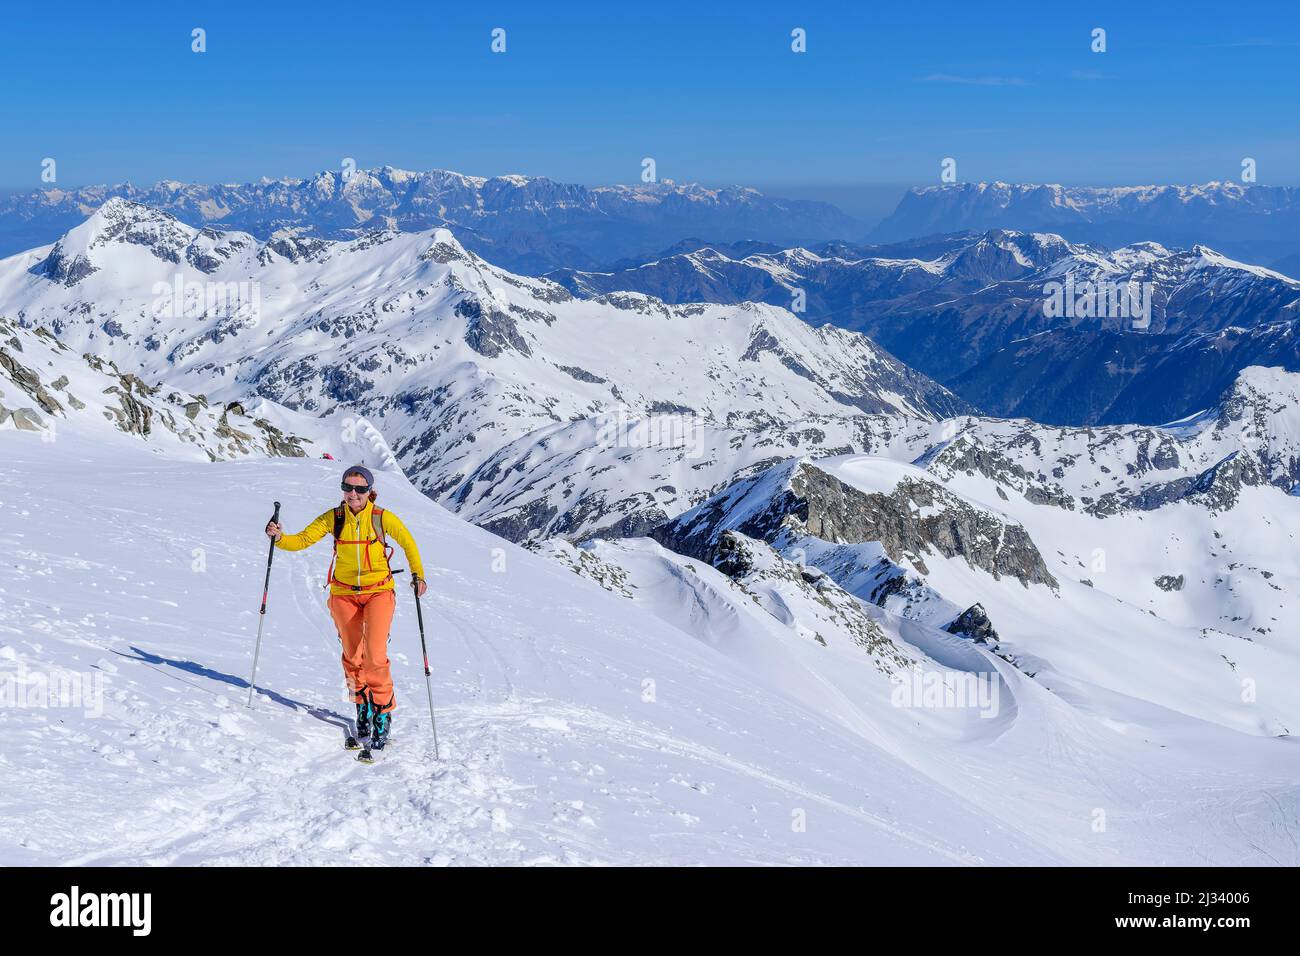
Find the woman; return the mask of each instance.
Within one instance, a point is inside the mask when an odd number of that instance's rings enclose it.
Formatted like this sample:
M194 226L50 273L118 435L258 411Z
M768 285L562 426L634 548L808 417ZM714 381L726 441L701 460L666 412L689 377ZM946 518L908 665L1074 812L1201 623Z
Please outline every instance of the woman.
M403 548L420 597L427 591L422 564L414 539L396 515L374 505L376 497L372 472L359 465L348 468L342 479L343 503L323 513L298 534L285 535L280 524L268 521L266 532L280 550L301 551L330 533L334 540L334 555L330 567L330 596L328 605L343 647L342 662L346 681L357 707L357 738L370 737L369 750L383 749L390 731L395 699L386 646L396 603L393 574L388 560L393 549L386 544L389 535ZM349 740L349 747L357 746L356 741Z

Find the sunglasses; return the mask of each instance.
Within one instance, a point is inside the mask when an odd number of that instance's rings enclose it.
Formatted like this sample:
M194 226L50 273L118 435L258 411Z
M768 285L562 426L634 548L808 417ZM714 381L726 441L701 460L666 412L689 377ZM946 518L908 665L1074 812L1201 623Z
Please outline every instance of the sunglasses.
M353 485L343 481L340 486L345 493L350 492L363 495L368 493L370 490L370 485Z

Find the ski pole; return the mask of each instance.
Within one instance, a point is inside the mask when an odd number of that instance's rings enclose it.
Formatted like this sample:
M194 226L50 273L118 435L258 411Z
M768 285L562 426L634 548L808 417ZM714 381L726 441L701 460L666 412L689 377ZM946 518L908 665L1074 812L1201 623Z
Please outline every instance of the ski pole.
M262 599L252 672L250 679L250 688L247 706L251 709L255 687L255 678L262 634L266 611L267 595L269 588L269 580L276 541L272 538L269 548L266 574ZM278 519L281 503L275 500L273 517L270 522L278 524Z
M413 575L412 584L417 610L417 616L423 657L424 669L435 752L435 761L440 760L433 701L431 687L431 675L424 632L418 585L420 580Z

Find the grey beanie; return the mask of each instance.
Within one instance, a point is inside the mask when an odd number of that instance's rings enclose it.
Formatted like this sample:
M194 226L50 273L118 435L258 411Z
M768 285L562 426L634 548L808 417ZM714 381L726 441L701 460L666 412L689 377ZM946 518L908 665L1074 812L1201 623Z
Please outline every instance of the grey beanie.
M367 485L373 488L374 483L373 476L369 469L361 465L354 465L346 469L343 476L344 480L350 474L360 474L366 479Z

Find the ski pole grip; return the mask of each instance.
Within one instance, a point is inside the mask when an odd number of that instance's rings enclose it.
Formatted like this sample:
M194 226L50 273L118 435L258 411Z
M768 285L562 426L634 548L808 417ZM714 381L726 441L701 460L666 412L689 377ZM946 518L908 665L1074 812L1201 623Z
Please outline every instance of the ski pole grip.
M274 523L279 523L279 515L281 504L279 501L274 501L274 512L273 516L271 520Z

